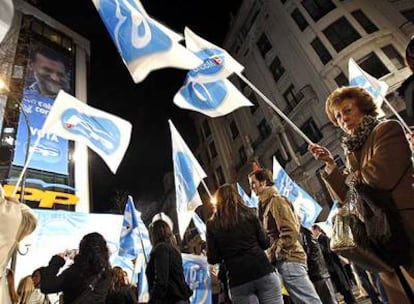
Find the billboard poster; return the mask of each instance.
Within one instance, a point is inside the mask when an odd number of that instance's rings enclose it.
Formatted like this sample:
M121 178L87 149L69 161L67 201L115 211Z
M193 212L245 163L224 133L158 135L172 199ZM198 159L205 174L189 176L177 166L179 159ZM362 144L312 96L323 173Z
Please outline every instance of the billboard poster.
M43 124L60 89L62 89L69 93L72 91L71 85L72 71L72 59L64 53L56 50L38 42L33 41L30 45L30 56L26 71L25 86L23 91L22 106L20 114L16 140L13 164L19 166L23 166L26 158L27 144L29 139L26 121L22 109L26 112L30 131L30 144L29 151L33 152L32 158L29 164L28 168L68 175L68 141L52 134L46 133L40 140L38 145L34 148L34 143L36 142Z

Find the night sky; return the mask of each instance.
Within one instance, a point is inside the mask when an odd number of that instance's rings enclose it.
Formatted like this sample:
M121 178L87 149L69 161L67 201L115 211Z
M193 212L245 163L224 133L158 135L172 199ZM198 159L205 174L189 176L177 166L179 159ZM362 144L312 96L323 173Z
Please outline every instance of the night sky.
M172 68L154 71L142 82L135 84L116 49L91 0L72 0L68 1L42 0L40 4L43 11L91 41L90 74L88 88L88 104L123 118L131 122L133 127L130 145L116 175L112 174L102 159L90 150L90 166L92 181L91 185L93 212L105 212L111 209L117 192L131 194L141 204L159 200L163 193L162 186L162 176L172 170L171 141L167 119L171 119L184 139L194 152L196 140L189 111L180 109L173 104L173 97L184 81L186 71ZM211 0L204 8L200 7L201 0L149 0L141 2L151 16L178 33L182 33L186 25L197 34L215 44L221 45L229 26L231 11L236 12L241 0Z

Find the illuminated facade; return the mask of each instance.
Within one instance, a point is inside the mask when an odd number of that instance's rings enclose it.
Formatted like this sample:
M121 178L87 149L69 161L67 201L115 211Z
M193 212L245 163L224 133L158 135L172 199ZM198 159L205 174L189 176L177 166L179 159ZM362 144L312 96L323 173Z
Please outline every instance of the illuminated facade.
M39 131L59 89L62 89L81 100L87 101L87 74L90 51L89 42L84 38L24 1L18 0L15 3L15 14L11 30L0 46L0 67L3 75L8 81L10 92L0 98L1 146L0 147L0 176L7 194L11 192L25 162L27 155L29 138L31 145L38 140L38 145L31 151L32 157L27 170L25 189L25 200L31 207L62 209L89 212L90 204L87 146L77 144L49 134L37 140ZM48 85L41 82L43 73L53 74L55 82ZM26 126L29 121L30 132Z
M410 37L414 32L414 1L396 0L391 1L351 0L277 0L273 1L259 0L244 0L237 14L233 18L231 27L223 47L245 66L245 76L294 122L311 140L329 148L340 163L343 158L338 131L328 120L324 110L325 99L336 87L348 84L348 60L352 57L368 73L387 82L390 87L387 97L397 110L404 110L405 104L392 93L410 73L404 62L404 51ZM272 168L272 157L276 158L295 181L299 183L323 205L330 203L327 193L317 173L323 164L314 160L307 150L307 144L284 122L243 82L234 77L233 81L255 106L250 108L242 108L224 117L212 119L197 113L193 115L200 144L196 156L208 174L208 184L211 191L226 182L239 182L248 190L247 174L252 170L251 161L256 159L263 167Z

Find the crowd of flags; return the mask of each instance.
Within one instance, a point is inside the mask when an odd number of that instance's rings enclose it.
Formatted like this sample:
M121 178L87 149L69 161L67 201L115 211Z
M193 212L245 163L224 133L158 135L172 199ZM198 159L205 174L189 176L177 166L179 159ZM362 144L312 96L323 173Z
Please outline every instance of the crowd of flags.
M184 31L184 37L149 16L139 1L119 0L92 0L117 48L135 83L143 81L150 72L163 68L171 67L189 70L184 83L172 100L179 107L199 112L213 118L225 115L241 107L253 105L227 78L234 73L244 80L242 73L244 67L223 49L198 36L187 27ZM99 155L106 163L111 171L115 174L129 145L132 127L131 123L119 117L89 106L61 90L58 95L42 128L43 134L52 133L67 139L74 140L85 144ZM171 133L172 153L179 233L182 238L191 220L204 240L206 231L205 224L195 211L202 203L197 189L207 176L170 119L169 124ZM123 228L121 233L119 254L129 259L147 260L151 247L147 230L134 204L132 197L129 197L125 209ZM287 197L302 220L302 225L309 227L315 222L322 208L311 196L292 180L275 158L273 159L273 170L275 186L281 194ZM351 57L348 64L350 85L364 87L374 98L376 103L380 109L388 88L386 83L376 79L361 69ZM12 0L5 0L0 3L0 42L9 29L11 21L4 12L14 11ZM238 190L247 207L258 208L258 199L253 193L250 197L238 183ZM184 38L186 46L179 44Z

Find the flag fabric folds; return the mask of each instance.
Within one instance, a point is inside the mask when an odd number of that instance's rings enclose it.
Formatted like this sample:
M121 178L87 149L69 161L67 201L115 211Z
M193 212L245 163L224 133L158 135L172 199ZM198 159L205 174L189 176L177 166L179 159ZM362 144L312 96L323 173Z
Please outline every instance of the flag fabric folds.
M295 211L301 219L301 224L305 227L310 228L315 221L322 210L322 207L304 190L297 184L293 181L282 167L274 156L273 161L273 177L275 186L280 194L286 197L293 205Z
M114 174L115 174L119 165L122 160L130 141L131 131L132 127L129 122L116 116L92 107L61 90L54 102L46 119L42 128L41 134L55 134L63 138L80 142L85 144L99 155L103 159Z
M197 55L203 61L201 65L193 69L188 72L188 77L190 77L191 81L204 82L209 82L224 79L231 75L233 73L240 73L243 71L244 67L239 63L225 50L217 46L198 36L186 27L184 31L185 40L187 49L188 49Z
M225 79L213 82L204 82L206 83L191 81L188 76L185 83L175 95L173 101L178 107L199 112L210 117L217 117L225 115L243 106L254 106L229 80Z
M239 194L243 200L244 203L247 207L252 208L258 208L258 204L259 202L258 197L253 193L255 192L251 192L251 194L250 198L238 182L237 185L237 189Z
M206 177L206 174L176 129L171 120L169 120L169 124L171 132L172 144L172 156L173 160L174 176L176 195L176 205L178 220L179 231L182 239L196 208L202 204L201 199L197 190L198 186L202 179Z
M149 235L148 231L145 225L140 216L140 213L136 209L132 197L128 196L127 202L125 208L123 221L120 238L119 247L119 255L131 259L136 259L140 255L145 254L147 261L152 247L150 242Z
M0 42L4 39L11 26L14 14L14 8L13 1L11 0L3 0L1 1L0 2Z
M142 82L151 71L168 67L173 67L183 69L194 69L202 63L202 61L178 42L184 38L150 17L146 12L140 1L122 0L92 0L98 12L117 48L131 75L135 83Z
M206 241L206 225L202 219L200 218L196 212L194 212L192 219L195 226L200 236L200 238L204 241Z
M379 111L379 116L383 116L385 115L381 108L383 101L383 99L387 92L389 86L386 82L378 80L363 70L361 68L354 60L353 58L350 58L348 62L349 78L349 84L352 86L358 86L363 88L369 92L372 96L377 107Z

